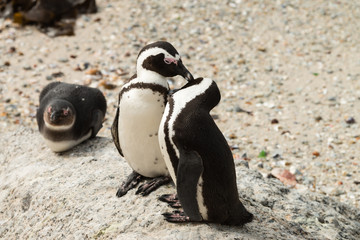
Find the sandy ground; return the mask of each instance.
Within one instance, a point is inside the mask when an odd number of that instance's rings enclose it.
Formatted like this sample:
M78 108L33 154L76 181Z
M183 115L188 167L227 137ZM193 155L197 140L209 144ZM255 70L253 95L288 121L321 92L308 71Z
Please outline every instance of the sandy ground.
M98 14L80 16L76 23L75 36L51 38L40 32L33 25L22 28L4 20L0 20L0 127L2 136L23 126L37 131L35 116L39 93L47 83L54 81L84 84L100 88L107 98L108 110L104 128L100 131L99 136L110 137L109 128L113 120L118 92L124 81L134 73L137 53L147 43L161 39L171 42L182 56L184 63L195 77L210 77L217 82L222 94L222 102L211 112L219 117L215 120L233 148L235 159L245 158L251 167L266 175L278 167L289 170L295 174L298 182L296 188L330 196L359 208L360 201L360 133L359 129L360 85L360 4L356 1L240 1L223 2L173 1L100 1ZM182 79L176 77L174 86L180 86L184 83ZM241 109L251 111L253 115L244 114ZM260 151L266 151L266 157L259 157Z

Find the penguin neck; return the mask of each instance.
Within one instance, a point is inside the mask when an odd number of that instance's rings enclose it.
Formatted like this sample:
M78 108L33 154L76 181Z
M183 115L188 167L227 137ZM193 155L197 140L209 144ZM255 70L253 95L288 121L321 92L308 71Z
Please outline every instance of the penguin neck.
M196 105L200 109L205 109L209 111L215 107L219 103L221 96L218 88L215 82L210 79L206 78L207 79L198 79L193 82L190 82L178 91L173 94L173 98L176 103L184 106L180 108L183 108L187 103L191 102Z
M164 87L168 89L168 85L166 77L163 76L153 71L148 70L141 67L139 68L137 72L137 78L132 81L134 83L138 82L145 83L149 83L159 85Z

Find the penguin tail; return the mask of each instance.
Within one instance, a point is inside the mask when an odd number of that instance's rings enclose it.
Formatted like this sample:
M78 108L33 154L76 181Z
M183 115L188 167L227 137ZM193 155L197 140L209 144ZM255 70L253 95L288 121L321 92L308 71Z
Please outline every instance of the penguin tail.
M227 225L241 226L252 221L254 217L252 213L248 212L241 202L240 202L236 210L231 212L229 218L223 223Z

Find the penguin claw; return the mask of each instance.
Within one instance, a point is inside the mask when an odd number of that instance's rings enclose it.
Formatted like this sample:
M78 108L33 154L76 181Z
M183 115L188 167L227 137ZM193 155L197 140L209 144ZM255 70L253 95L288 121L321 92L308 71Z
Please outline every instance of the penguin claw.
M161 195L158 199L163 202L167 203L170 207L175 208L180 208L182 207L180 202L177 196L177 194L163 194L165 195Z
M171 180L171 178L167 176L161 176L163 177L159 177L152 179L145 183L139 186L139 187L135 194L139 194L143 196L147 196L149 194L154 191L161 186L166 184L170 182Z
M125 195L127 192L133 188L135 188L144 178L143 176L135 172L132 172L128 177L122 184L118 190L116 194L117 197L121 197Z
M186 216L184 212L179 210L176 210L171 213L169 213L167 212L162 214L164 217L166 221L174 223L179 223L190 222L190 218L187 216Z

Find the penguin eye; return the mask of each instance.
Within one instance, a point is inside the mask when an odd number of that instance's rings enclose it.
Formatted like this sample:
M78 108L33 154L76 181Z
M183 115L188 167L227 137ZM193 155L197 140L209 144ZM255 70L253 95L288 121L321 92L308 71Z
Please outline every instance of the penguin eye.
M175 63L173 64L177 65L178 64L177 60L173 58L164 58L164 62L167 64Z

